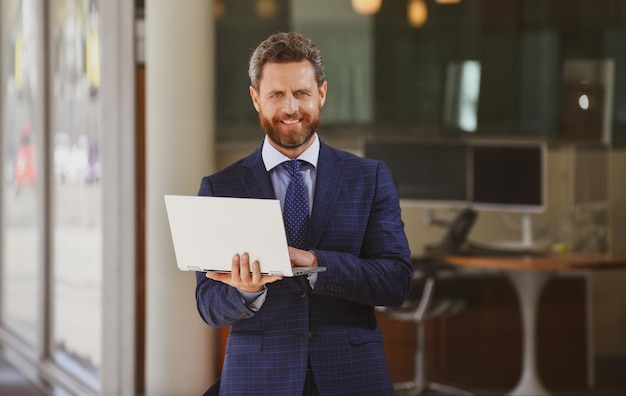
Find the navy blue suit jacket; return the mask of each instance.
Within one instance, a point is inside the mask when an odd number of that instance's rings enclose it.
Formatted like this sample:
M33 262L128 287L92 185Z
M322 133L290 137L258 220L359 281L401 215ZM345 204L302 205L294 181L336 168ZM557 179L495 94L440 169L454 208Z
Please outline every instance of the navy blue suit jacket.
M265 303L257 313L244 306L236 288L205 278L204 273L197 273L196 299L199 312L205 322L214 327L231 326L220 385L220 395L300 395L304 386L305 372L309 359L320 395L394 395L382 344L382 336L375 317L374 305L395 306L402 304L409 292L412 274L409 249L400 215L399 199L389 170L384 164L332 148L321 142L313 207L311 215L307 249L314 251L320 266L327 267L327 271L319 273L313 290L304 276L287 278L268 285ZM276 199L268 171L264 168L260 146L254 153L217 173L202 180L199 195Z

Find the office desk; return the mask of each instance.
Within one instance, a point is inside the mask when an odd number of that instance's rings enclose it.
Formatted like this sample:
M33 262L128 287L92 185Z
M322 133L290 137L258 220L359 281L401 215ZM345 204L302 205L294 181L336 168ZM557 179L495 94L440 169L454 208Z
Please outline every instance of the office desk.
M543 256L497 257L462 256L438 254L429 256L440 261L458 266L471 268L504 271L512 283L519 299L521 308L523 329L522 371L518 382L514 389L507 394L514 396L542 396L551 394L543 384L537 370L536 351L536 322L538 301L547 282L557 271L584 271L610 269L626 267L626 255L597 254L571 255L564 254Z

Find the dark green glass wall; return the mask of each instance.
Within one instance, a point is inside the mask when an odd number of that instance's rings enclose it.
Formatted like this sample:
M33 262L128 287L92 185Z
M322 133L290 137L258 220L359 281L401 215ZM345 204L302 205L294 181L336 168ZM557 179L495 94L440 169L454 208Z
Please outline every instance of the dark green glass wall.
M256 139L259 135L257 115L251 104L248 91L247 61L252 49L263 39L275 31L302 30L320 45L325 57L329 82L329 98L342 93L341 105L354 108L371 103L365 115L356 111L343 112L338 116L326 105L322 126L325 136L391 135L398 136L448 135L529 138L539 138L554 142L603 142L615 145L626 145L626 0L465 0L453 5L443 5L427 0L428 20L418 29L407 22L407 0L384 0L381 10L374 16L337 17L338 9L345 10L347 1L319 1L320 15L316 20L298 13L304 0L283 0L269 1L276 7L271 15L261 16L255 2L244 0L223 0L224 12L217 20L217 91L216 95L218 137L221 141ZM473 60L480 64L479 95L475 113L476 127L470 133L447 119L450 90L450 64ZM347 52L360 44L357 39L349 38L351 33L372 49L369 56L365 50L361 63L370 65L365 74L354 66L355 58ZM331 48L329 38L334 34L346 51ZM587 95L590 107L582 109L579 101L582 95Z

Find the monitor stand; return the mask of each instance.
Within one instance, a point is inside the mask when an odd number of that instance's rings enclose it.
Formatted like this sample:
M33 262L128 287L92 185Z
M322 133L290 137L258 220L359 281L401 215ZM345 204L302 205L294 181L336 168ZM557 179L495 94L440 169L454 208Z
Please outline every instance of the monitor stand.
M548 246L535 242L533 236L533 229L532 214L528 213L523 213L521 217L521 239L518 241L494 241L480 244L484 247L502 251L511 250L511 251L545 252L548 250Z
M532 217L530 213L523 213L521 219L521 226L522 236L521 247L532 247L533 243L533 230Z

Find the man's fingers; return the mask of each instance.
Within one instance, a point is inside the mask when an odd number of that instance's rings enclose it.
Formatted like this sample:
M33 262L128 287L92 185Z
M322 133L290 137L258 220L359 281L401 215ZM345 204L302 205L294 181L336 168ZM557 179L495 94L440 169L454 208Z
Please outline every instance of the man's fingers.
M231 272L232 277L234 278L238 278L239 276L239 271L241 258L239 254L235 254L232 259Z
M265 275L263 276L262 277L262 282L264 285L267 284L275 282L283 279L283 277L278 275Z
M261 276L260 265L258 261L254 261L252 265L252 283L255 284L259 284L260 281L261 283Z
M241 290L259 290L263 285L274 282L283 278L282 276L270 275L261 275L260 264L257 260L250 264L250 256L246 253L242 254L235 254L232 259L232 266L231 273L207 272L206 277L213 280L220 281Z
M205 274L207 278L222 282L227 283L229 282L231 278L231 274L227 273L214 272L210 271Z
M247 253L243 253L239 264L239 279L243 282L249 282L250 278L250 271L249 256Z
M317 256L313 253L311 251L307 251L291 247L289 247L289 255L292 266L299 267L317 267Z

